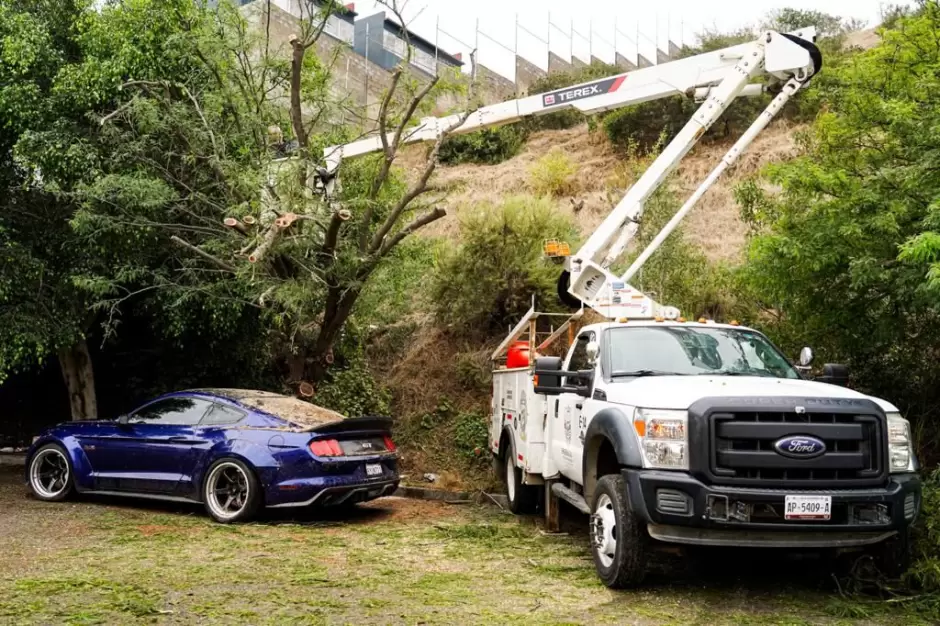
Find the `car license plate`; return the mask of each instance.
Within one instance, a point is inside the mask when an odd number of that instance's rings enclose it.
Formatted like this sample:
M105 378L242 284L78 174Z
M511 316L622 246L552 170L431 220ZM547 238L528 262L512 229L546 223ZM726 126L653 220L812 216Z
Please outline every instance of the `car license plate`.
M366 467L366 472L367 476L378 476L383 473L382 464L366 464L365 469Z
M785 520L829 520L831 517L831 496L821 496L787 495L785 498Z

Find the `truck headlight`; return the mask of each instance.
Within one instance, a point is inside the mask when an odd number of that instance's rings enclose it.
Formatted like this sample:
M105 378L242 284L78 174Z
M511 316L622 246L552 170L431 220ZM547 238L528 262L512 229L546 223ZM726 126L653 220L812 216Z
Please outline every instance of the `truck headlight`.
M909 421L901 417L900 413L887 413L889 464L890 473L914 472L914 461L912 451L912 439Z
M643 458L643 465L647 468L687 470L689 466L688 461L688 416L687 411L668 410L637 408L634 413L633 426L638 437Z

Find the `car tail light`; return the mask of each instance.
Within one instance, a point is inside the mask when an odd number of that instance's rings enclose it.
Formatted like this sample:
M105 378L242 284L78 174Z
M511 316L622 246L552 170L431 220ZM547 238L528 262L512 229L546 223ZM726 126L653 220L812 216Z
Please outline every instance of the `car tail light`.
M342 456L343 452L337 440L333 439L329 440L315 440L310 442L309 447L311 451L317 456L324 457Z
M390 436L386 435L384 438L385 445L388 452L394 452L397 448L394 442Z

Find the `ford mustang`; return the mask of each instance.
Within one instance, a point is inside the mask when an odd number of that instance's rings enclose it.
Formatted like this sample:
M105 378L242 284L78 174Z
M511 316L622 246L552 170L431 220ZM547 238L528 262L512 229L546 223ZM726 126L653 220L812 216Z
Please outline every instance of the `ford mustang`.
M222 523L247 521L263 508L349 505L392 494L399 484L396 448L391 438L391 419L383 417L347 418L299 399L263 391L226 389L208 389L165 394L116 419L69 422L50 428L37 437L27 454L26 479L34 496L45 501L61 501L79 492L189 501L203 504L211 517Z

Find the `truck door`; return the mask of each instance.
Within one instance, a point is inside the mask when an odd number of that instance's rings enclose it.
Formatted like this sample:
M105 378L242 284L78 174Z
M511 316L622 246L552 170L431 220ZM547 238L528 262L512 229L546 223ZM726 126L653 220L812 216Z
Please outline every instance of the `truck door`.
M555 422L553 430L553 448L555 452L555 460L562 474L571 479L580 482L582 470L583 435L586 430L586 425L582 409L588 398L573 392L565 392L557 396L555 404L556 410L554 416ZM570 351L564 369L571 371L589 369L593 366L589 362L587 350L588 344L595 340L595 333L589 331L580 334Z

